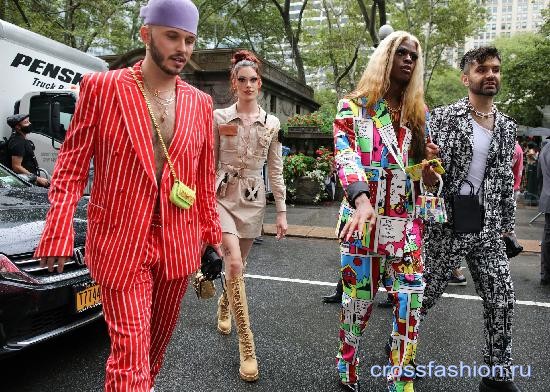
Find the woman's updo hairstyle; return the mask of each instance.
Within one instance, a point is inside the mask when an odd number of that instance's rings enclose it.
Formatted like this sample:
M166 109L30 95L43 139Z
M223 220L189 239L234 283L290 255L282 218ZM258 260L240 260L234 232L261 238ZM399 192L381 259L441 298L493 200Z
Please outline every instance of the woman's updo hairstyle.
M257 73L259 78L261 78L260 67L260 62L256 56L251 52L247 50L240 50L233 55L231 62L231 79L236 79L239 69L246 67L252 67Z

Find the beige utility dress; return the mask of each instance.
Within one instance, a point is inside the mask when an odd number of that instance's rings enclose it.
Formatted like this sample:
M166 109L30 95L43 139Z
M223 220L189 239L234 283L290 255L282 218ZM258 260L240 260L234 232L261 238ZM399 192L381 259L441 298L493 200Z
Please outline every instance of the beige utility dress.
M255 238L261 234L266 202L264 182L262 176L262 171L265 161L267 161L269 183L276 202L277 212L286 211L285 197L286 193L282 171L283 167L282 150L282 144L278 141L279 121L275 116L269 115L261 108L258 118L251 126L245 127L238 115L235 104L227 108L214 110L214 132L217 170L216 177L216 189L217 205L223 232L233 234L240 238Z

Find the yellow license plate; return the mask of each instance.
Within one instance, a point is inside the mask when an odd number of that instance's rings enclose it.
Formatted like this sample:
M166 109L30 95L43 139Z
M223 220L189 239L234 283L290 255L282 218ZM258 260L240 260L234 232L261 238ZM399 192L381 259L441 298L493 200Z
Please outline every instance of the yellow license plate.
M76 304L76 312L81 312L101 304L100 286L96 284L75 292L75 296Z

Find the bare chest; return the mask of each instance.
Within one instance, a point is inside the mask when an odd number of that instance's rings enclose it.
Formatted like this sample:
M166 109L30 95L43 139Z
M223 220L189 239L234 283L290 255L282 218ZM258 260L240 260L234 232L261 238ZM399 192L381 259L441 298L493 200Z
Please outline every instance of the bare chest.
M151 135L155 162L155 169L157 181L160 183L164 166L167 160L166 157L174 136L175 122L175 103L172 104L160 113L155 111L155 116L157 120L158 130L153 126L151 127L152 131Z

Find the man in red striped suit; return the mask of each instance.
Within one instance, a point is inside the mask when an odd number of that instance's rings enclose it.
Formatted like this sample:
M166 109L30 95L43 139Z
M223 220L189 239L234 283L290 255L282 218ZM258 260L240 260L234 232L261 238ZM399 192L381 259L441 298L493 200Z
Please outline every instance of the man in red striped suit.
M43 235L35 254L53 272L55 265L60 273L65 262L73 253L73 214L87 182L90 159L94 160L95 173L91 197L88 208L88 228L86 246L87 264L94 279L100 284L104 311L111 341L111 349L106 368L105 391L147 392L153 388L155 378L161 367L166 347L177 321L180 303L187 287L187 277L199 267L201 254L206 244L213 244L220 254L221 233L215 200L212 119L212 98L182 81L179 76L194 49L198 20L198 10L190 0L151 0L140 12L145 22L139 33L146 46L146 58L131 68L84 76L80 84L80 98L54 171L49 196L51 203ZM196 189L196 202L188 209L179 208L168 199L174 181L162 143L163 139L177 178L190 188ZM148 100L162 139L153 125L144 94Z

